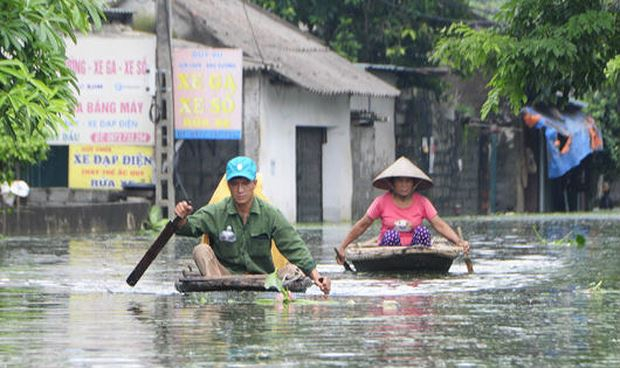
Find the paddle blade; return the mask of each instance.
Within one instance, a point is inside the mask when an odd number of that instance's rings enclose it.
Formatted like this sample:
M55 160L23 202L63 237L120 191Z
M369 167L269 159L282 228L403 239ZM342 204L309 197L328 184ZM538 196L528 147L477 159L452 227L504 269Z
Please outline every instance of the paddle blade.
M467 254L464 258L465 263L467 268L468 273L470 274L474 273L473 263L468 255Z
M343 265L345 269L345 270L350 272L355 273L356 271L349 262L345 259ZM336 248L334 248L334 250L337 256L338 256L338 249Z
M469 255L469 253L464 253L464 260L468 273L470 274L474 273L474 271L473 264ZM457 227L458 236L462 239L463 239L462 230L460 226Z
M127 284L131 286L135 286L142 276L175 232L178 225L181 220L178 216L173 220L168 222L162 231L128 277L126 280Z

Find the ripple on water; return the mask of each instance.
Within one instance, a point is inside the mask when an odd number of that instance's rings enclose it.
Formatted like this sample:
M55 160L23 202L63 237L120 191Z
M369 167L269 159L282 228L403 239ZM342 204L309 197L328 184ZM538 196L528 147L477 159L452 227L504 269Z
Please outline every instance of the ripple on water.
M576 366L586 364L595 368L619 365L617 322L620 318L620 227L610 220L554 219L534 218L506 220L477 219L460 221L472 244L475 273L468 275L462 260L457 258L448 275L436 277L346 273L334 261L333 245L343 238L350 227L311 229L310 246L319 264L320 272L333 277L332 296L325 301L315 286L296 297L309 303L258 303L259 299L274 299L274 293L209 293L181 295L174 290L174 281L191 256L191 243L177 247L174 240L165 248L134 289L125 284L125 280L152 240L126 236L0 240L0 354L13 366L279 366ZM584 248L546 245L538 236L557 239L572 230L586 233L588 243ZM534 224L541 235L537 236L532 230Z

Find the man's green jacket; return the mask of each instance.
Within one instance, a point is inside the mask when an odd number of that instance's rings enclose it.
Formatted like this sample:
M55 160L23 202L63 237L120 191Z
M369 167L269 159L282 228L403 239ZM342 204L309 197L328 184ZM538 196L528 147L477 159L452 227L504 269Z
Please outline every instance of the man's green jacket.
M237 212L232 198L228 197L218 203L207 205L187 217L187 222L184 226L177 230L176 234L181 235L198 237L204 234L208 235L209 243L221 264L234 273L258 273L262 274L271 273L275 270L271 254L271 240L274 240L278 249L287 260L297 266L307 275L317 266L306 245L292 225L287 221L279 210L259 198L254 197L247 223L243 224L240 216ZM226 231L229 226L235 236L230 236Z

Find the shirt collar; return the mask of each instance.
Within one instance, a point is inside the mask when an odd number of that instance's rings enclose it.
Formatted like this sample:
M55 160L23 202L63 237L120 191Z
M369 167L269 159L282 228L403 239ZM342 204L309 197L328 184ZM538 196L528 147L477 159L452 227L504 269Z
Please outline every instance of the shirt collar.
M238 213L237 212L232 196L227 197L226 209L226 213L229 215L235 215ZM251 210L250 208L250 213L252 213L260 215L261 211L261 207L258 201L256 196L254 196L252 203Z

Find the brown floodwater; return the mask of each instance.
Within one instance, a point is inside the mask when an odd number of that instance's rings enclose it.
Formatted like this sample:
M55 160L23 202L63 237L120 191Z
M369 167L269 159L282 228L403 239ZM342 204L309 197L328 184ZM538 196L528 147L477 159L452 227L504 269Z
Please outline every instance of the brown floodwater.
M0 239L0 367L221 367L338 367L415 366L454 367L577 366L600 367L620 366L620 212L569 215L469 217L447 219L454 225L461 225L472 245L475 274L468 274L462 259L457 259L446 276L371 274L345 272L333 260L333 248L345 235L350 225L307 225L298 228L319 264L319 270L333 278L332 295L325 300L316 287L295 296L296 301L284 306L272 292L224 292L180 294L173 288L182 268L189 264L194 239L174 237L134 288L127 286L124 281L154 238L132 234ZM572 240L578 234L586 238L585 246L559 239Z

